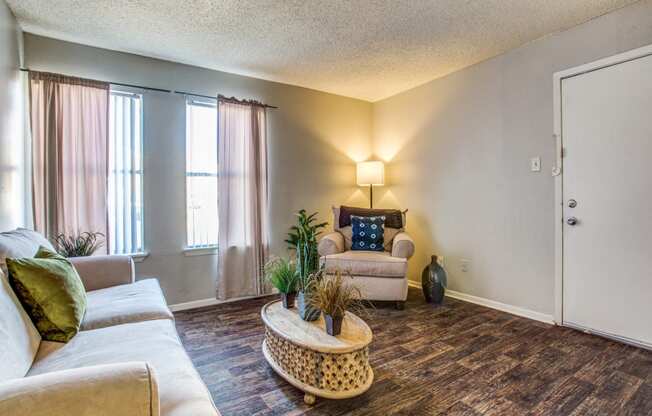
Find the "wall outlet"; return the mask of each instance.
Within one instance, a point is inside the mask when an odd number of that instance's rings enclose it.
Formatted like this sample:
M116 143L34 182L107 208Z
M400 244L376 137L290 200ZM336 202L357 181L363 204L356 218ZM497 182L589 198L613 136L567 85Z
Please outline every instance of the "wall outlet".
M467 259L460 259L460 271L464 273L465 273L469 272L471 264L471 260Z
M541 158L538 156L530 159L530 168L532 172L537 172L541 171Z

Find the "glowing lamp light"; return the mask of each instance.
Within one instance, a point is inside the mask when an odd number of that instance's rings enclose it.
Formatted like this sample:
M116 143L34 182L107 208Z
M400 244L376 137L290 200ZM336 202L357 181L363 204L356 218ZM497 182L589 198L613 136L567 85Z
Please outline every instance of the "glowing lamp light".
M368 161L357 163L357 186L369 186L370 192L370 208L373 208L373 186L384 186L384 163L381 161Z

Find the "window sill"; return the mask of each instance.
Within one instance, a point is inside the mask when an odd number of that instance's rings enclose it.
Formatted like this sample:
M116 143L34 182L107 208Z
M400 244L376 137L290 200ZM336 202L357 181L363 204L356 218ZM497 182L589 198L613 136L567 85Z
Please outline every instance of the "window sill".
M124 254L131 257L134 263L139 263L144 261L149 255L149 253L147 252L137 252L139 253L134 253Z
M190 257L193 256L198 256L217 255L218 250L217 246L212 246L210 247L200 247L192 248L194 247L185 248L183 251L184 256Z

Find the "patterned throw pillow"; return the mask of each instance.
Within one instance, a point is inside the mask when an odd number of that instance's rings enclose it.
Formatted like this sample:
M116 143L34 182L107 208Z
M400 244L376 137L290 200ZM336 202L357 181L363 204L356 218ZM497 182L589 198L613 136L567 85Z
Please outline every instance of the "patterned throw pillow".
M384 228L385 216L365 217L351 215L352 233L352 250L377 251L384 251Z

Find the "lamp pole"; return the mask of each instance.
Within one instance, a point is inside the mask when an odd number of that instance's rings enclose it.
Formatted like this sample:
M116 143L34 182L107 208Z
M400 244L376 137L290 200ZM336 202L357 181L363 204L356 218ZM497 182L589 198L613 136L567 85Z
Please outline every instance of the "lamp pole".
M373 186L374 185L370 184L370 209L373 209Z

